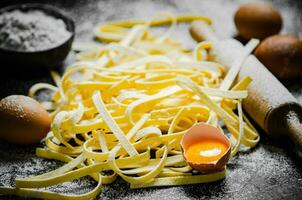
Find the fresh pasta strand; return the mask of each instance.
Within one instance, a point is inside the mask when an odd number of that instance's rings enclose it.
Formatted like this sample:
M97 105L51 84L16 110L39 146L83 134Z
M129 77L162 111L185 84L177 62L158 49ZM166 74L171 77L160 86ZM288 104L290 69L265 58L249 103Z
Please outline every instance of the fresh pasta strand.
M222 119L231 133L230 140L232 144L232 157L240 151L240 145L251 147L255 146L259 140L259 136L242 112L241 101L248 96L246 89L251 81L249 77L245 78L230 90L229 89L235 78L239 66L247 55L256 45L254 40L242 59L238 58L236 69L232 70L226 81L224 76L226 69L219 63L208 61L207 52L214 45L210 42L199 43L194 51L188 50L178 41L171 38L171 33L177 23L188 22L195 20L203 20L211 25L211 21L208 17L187 15L181 16L175 16L171 14L166 14L148 21L139 21L131 20L107 23L96 27L94 36L101 41L110 43L99 46L88 47L88 51L78 53L78 61L67 68L62 77L55 73L51 73L57 86L41 83L32 86L28 94L34 97L39 90L44 89L53 91L52 101L40 103L52 109L52 128L45 141L45 147L37 149L36 154L40 157L59 160L67 163L60 168L42 175L16 180L16 188L0 186L0 194L5 194L50 199L92 199L101 191L102 184L110 184L119 176L131 184L131 188L155 187L205 183L225 179L227 169L218 172L195 176L183 157L180 142L183 135L190 127L202 121L221 128L217 119ZM73 195L57 194L50 191L35 189L50 186L73 180L85 176L90 176L99 184L92 191L82 195ZM158 36L151 33L152 27L170 25L170 29L162 36ZM238 108L238 115L233 111ZM103 174L109 170L111 174ZM156 152L153 156L150 151Z

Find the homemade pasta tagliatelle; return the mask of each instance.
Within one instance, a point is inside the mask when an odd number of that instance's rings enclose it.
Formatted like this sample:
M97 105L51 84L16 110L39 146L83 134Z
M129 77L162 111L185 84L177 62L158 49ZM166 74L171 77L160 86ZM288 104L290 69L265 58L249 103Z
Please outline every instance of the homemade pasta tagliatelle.
M45 141L45 147L36 149L37 156L49 159L55 159L68 163L53 171L37 176L16 180L16 188L0 187L0 194L12 194L23 196L50 199L90 199L95 197L101 190L102 185L114 182L118 176L130 184L131 188L181 185L210 182L222 179L226 176L226 169L218 172L206 174L196 174L185 161L181 150L180 141L184 133L191 127L199 122L208 123L221 129L219 121L223 121L228 131L225 131L232 145L231 156L235 156L241 145L249 148L255 146L259 140L259 136L255 129L243 114L241 105L241 101L248 96L246 89L251 81L248 76L233 86L235 78L244 60L252 51L258 42L254 40L247 44L246 49L238 59L234 62L234 66L228 71L220 64L209 60L208 51L214 44L207 42L203 42L197 45L193 51L184 48L179 41L173 40L170 36L177 23L195 20L201 20L211 24L211 19L199 16L183 16L175 17L169 14L164 14L162 18L155 19L148 21L124 21L105 24L96 27L95 34L98 39L109 43L78 54L78 61L68 68L61 78L55 71L51 73L57 86L42 83L36 84L30 90L29 95L34 96L39 90L44 89L53 91L52 102L41 102L44 107L48 109L52 118L52 127ZM59 194L37 188L47 187L76 179L85 176L90 176L99 183L92 191L79 195ZM169 30L160 36L151 33L152 26L170 25Z

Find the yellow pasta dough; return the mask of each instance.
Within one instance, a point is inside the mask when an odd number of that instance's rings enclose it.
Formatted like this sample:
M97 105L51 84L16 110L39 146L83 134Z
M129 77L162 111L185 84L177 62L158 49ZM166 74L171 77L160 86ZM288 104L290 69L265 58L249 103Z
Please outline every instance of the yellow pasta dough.
M52 101L40 103L49 110L52 120L52 127L46 139L44 148L38 148L36 152L37 156L49 159L54 159L66 162L64 166L48 173L23 179L16 179L16 188L0 187L0 194L12 194L21 196L51 199L90 199L95 197L101 190L102 185L114 182L116 178L120 177L129 183L132 188L137 188L180 185L211 182L223 179L226 175L226 169L220 172L208 174L193 175L192 170L184 160L181 150L180 143L182 136L190 127L199 122L205 122L221 128L219 123L221 119L227 128L232 146L232 156L236 155L242 145L249 147L255 146L259 140L259 135L242 114L241 101L248 96L246 89L251 81L248 76L232 87L241 64L255 46L255 40L247 45L245 55L236 62L236 67L228 71L220 64L209 60L208 52L214 44L205 41L197 45L195 50L186 49L180 42L171 38L171 34L177 23L202 20L210 24L211 19L201 16L180 16L176 17L170 14L162 14L157 18L147 21L129 21L113 22L97 26L95 30L96 38L107 43L101 46L94 46L90 51L80 52L78 56L78 61L68 67L61 78L57 73L51 72L57 86L42 83L36 84L30 90L29 95L34 96L41 89L47 89L53 91ZM99 183L92 191L79 195L59 194L36 188L47 187L76 179L85 176L90 176ZM151 33L153 26L170 25L169 29L159 36ZM110 171L109 175L102 172Z

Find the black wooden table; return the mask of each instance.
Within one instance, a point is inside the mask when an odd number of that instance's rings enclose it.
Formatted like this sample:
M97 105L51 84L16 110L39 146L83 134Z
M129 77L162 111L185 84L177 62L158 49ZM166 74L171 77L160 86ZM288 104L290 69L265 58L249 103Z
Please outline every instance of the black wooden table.
M250 152L241 153L228 164L228 175L226 179L215 183L163 188L131 190L128 184L119 178L115 183L104 187L98 199L207 199L302 199L302 174L301 161L290 150L286 151L272 143L262 134L260 144ZM236 33L233 21L233 14L240 3L247 2L242 0L177 0L157 1L145 0L140 1L122 0L101 1L91 0L79 0L75 1L69 0L61 1L57 0L23 1L9 0L5 1L1 0L0 7L10 4L24 2L45 2L63 9L76 21L76 41L90 41L93 37L92 30L95 24L106 21L130 18L146 18L154 16L157 11L170 11L176 14L194 14L207 15L213 19L218 35L223 38L234 37ZM23 147L10 145L0 141L0 185L14 185L14 179L42 173L56 168L63 164L59 162L37 158L34 154L35 146ZM12 94L26 94L31 85L38 82L51 82L49 74L33 72L29 75L22 74L16 70L14 75L6 75L4 70L11 67L1 63L0 98ZM281 11L284 21L283 33L295 33L302 38L302 0L274 0L273 2ZM79 193L86 192L96 185L89 177L78 180L55 187L51 187L52 191L71 193ZM284 83L302 104L302 79ZM173 36L184 41L189 47L194 44L188 35L186 27L182 25ZM0 196L0 199L22 199L15 197ZM72 62L73 58L72 53L66 62ZM288 144L280 144L285 147Z

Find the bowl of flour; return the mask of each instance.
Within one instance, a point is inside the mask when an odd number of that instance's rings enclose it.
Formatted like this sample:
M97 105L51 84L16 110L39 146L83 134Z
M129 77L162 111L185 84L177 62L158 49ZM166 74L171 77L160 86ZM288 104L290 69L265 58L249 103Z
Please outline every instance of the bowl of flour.
M70 51L74 36L75 28L73 20L57 8L48 5L40 4L22 4L18 5L13 5L0 9L0 57L9 65L16 66L22 71L27 70L43 68L51 69L60 66Z

